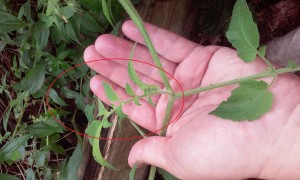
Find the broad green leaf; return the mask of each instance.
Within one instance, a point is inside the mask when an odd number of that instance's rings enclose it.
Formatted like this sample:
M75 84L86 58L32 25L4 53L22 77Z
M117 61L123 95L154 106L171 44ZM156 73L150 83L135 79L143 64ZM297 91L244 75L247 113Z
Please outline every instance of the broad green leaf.
M5 161L9 159L13 153L17 150L22 146L23 146L28 139L29 139L30 135L25 135L18 137L11 140L7 142L6 143L0 150L0 164Z
M69 160L65 169L62 174L62 179L67 180L71 179L74 180L78 180L78 171L83 159L82 144L80 143L78 143L72 155Z
M65 97L69 99L76 99L77 96L79 96L79 93L69 89L67 87L63 87L62 89L61 87L61 90Z
M52 118L50 118L45 121L43 121L37 122L29 126L28 127L28 131L31 135L36 137L41 138L51 135L55 133L63 133L64 130L62 126L56 122L52 122L55 120Z
M36 155L34 155L35 165L38 167L43 167L45 164L46 157L48 153L48 151L40 151L34 154Z
M21 180L19 178L11 175L7 174L0 173L0 179L7 180Z
M50 35L50 31L48 27L47 27L45 23L39 20L37 23L35 23L33 30L33 37L36 45L36 49L38 50L42 50L47 46L49 37Z
M139 163L135 163L133 167L131 169L129 175L129 180L133 180L136 178L134 178L137 167L137 164Z
M266 46L264 45L265 46L261 46L259 49L259 54L263 57L265 57L266 53Z
M273 100L273 95L268 89L268 84L263 81L247 80L249 81L242 82L239 87L233 90L231 96L227 100L222 102L215 110L210 113L224 119L229 119L235 121L242 121L246 120L251 121L258 119L271 109L272 104Z
M102 7L103 13L105 17L109 22L111 25L112 26L114 27L113 20L110 11L111 13L111 6L108 6L111 4L111 0L108 0L110 2L108 3L106 2L107 0L102 0Z
M103 115L107 113L107 111L102 102L99 98L98 101L98 116L97 114L98 117Z
M88 121L92 122L95 118L94 117L95 104L93 103L90 105L86 105L85 107L85 111L84 111L86 116L88 120Z
M237 49L239 57L246 62L250 62L254 60L256 56L257 52L257 49L259 45L259 34L257 26L254 22L252 18L252 15L247 4L246 0L237 0L233 10L232 17L226 36L231 44L233 45L233 47Z
M68 19L72 17L76 11L77 10L73 7L69 6L65 6L61 8L60 7L60 12L63 14L64 18Z
M89 138L89 141L92 146L92 152L93 156L96 161L97 162L101 165L110 169L115 170L116 170L115 168L104 159L101 153L99 145L99 139L97 138ZM100 137L101 132L102 128L102 124L100 121L96 120L94 120L88 127L85 132L90 136L96 137Z
M104 28L100 26L99 22L97 21L95 17L91 17L93 16L91 15L87 12L83 14L80 19L81 27L79 27L85 31L88 31L96 33L100 33L104 31Z
M26 176L26 180L35 180L36 178L35 177L35 173L32 168L28 168L25 172Z
M80 44L80 42L77 37L76 34L76 33L72 24L72 23L69 22L65 24L65 32L68 37L75 42L79 44Z
M115 92L109 84L103 81L102 84L103 82L103 88L104 86L105 93L108 99L108 100L113 101L119 101L119 98Z
M102 7L102 3L100 1L102 0L80 0L80 2L82 5L88 9L93 11L94 13L99 14L101 11Z
M135 96L135 94L132 87L131 88L130 84L126 83L126 93L130 96Z
M156 169L158 170L158 172L162 175L164 180L177 180L177 178L168 172L160 168Z
M21 90L26 90L31 94L35 93L36 92L41 88L44 83L46 70L46 63L42 63L37 65L27 73L24 79L20 82L19 86L21 87L17 88Z
M76 97L75 101L76 105L77 108L83 111L85 111L85 107L84 98L82 94L80 94Z
M49 93L49 97L57 104L63 106L68 106L68 104L62 99L61 99L55 90L51 88Z
M6 12L0 10L0 34L2 34L17 30L26 26L26 22L19 20L14 16Z

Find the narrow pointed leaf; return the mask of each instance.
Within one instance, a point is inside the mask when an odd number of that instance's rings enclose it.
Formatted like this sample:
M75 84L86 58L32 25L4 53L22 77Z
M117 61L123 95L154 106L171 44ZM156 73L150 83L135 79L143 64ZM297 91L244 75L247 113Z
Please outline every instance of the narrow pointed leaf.
M133 167L131 169L129 175L129 180L133 180L136 178L134 178L137 167L137 164L139 163L135 163Z
M138 97L134 97L134 99L133 100L136 105L141 106L140 102L139 101Z
M58 104L62 106L68 106L68 104L62 99L61 99L55 90L51 88L49 93L49 97L57 104Z
M156 106L152 100L151 96L148 96L147 101L148 99L148 102L151 106L156 107Z
M130 96L135 96L135 94L132 87L131 88L130 84L126 83L126 93Z
M111 11L111 7L109 6L108 7L108 3L110 5L110 3L105 2L108 0L102 0L102 7L103 13L105 17L109 22L111 25L111 26L115 27L114 26L112 18L110 11Z
M227 100L222 102L215 110L210 113L224 119L227 119L235 121L244 121L246 120L251 121L256 120L263 116L267 112L271 109L272 104L273 100L273 95L268 89L268 84L263 81L247 80L249 81L242 82L239 87L233 90L231 96Z
M105 93L107 97L110 101L119 101L119 98L115 92L109 84L103 81L103 85L105 92Z
M107 111L102 102L99 98L98 100L98 116L97 114L98 117L104 115L106 112L107 114Z
M128 60L128 73L132 81L142 89L144 85L144 84L139 77L135 70L133 66L133 63L131 59L129 62Z
M232 17L226 36L231 44L233 45L233 47L237 49L239 57L246 62L250 62L254 60L256 56L257 52L257 49L259 45L259 34L257 26L254 22L252 18L252 15L247 4L246 0L237 0L233 10Z
M110 163L105 160L101 153L99 145L99 139L97 138L89 138L89 141L92 146L92 152L93 156L96 161L97 162L101 165L110 169L115 170L116 170ZM94 120L88 127L85 132L90 136L99 137L100 137L101 132L102 128L102 124L100 121L96 120Z

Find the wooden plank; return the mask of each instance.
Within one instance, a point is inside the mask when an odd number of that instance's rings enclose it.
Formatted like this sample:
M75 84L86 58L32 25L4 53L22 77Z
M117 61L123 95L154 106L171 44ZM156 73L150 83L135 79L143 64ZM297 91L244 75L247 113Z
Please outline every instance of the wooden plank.
M197 10L195 4L197 0L142 0L142 2L137 8L139 13L145 21L146 21L174 32L182 35L188 38L192 37L194 32L193 32ZM128 179L128 175L131 169L128 165L127 160L131 147L138 140L124 141L102 141L100 146L106 159L114 166L120 170L114 171L99 166L93 159L91 155L91 149L87 139L85 137L83 160L83 164L80 170L80 179L86 179L111 180ZM111 128L106 135L109 138L138 136L139 135L127 120L122 121L122 128L120 129L116 126ZM147 179L149 167L145 166L138 169L136 175L136 180L142 180ZM112 120L112 121L116 121L115 115Z

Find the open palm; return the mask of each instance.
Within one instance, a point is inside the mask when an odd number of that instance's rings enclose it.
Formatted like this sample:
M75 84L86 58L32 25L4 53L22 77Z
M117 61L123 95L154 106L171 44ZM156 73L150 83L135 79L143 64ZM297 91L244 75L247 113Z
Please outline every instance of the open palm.
M168 127L167 137L149 137L139 141L133 146L129 158L129 164L132 165L136 162L154 165L164 169L181 179L239 179L251 177L270 178L286 178L300 168L299 163L300 156L295 152L299 145L299 123L297 119L300 113L298 104L300 100L300 83L299 78L291 74L279 75L276 83L270 88L274 96L274 102L271 111L257 121L251 122L235 122L221 119L213 115L209 115L222 101L226 100L237 85L228 86L216 89L185 98L185 103L183 115ZM180 83L184 90L186 90L239 78L263 72L268 68L260 58L251 63L245 63L238 58L236 51L225 47L211 46L203 47L165 30L146 24L146 28L161 59L164 69L175 77ZM130 98L125 92L124 88L127 81L136 88L129 78L127 72L126 61L101 61L87 64L100 74L92 78L90 85L92 90L100 99L109 104L108 100L103 92L102 81L109 82L117 92L120 98L125 100ZM152 132L161 128L167 102L167 97L163 95L154 99L157 104L155 109L145 100L141 100L142 107L130 103L124 106L123 111L134 121ZM111 35L102 35L96 40L95 45L89 46L84 53L85 62L101 58L128 58L133 45L133 43ZM139 43L134 54L134 59L143 60L153 64L142 37L131 21L127 21L123 26L123 32L128 38ZM163 88L163 84L157 70L138 63L134 64L144 82L157 85ZM173 109L173 114L179 111L181 103L179 98ZM175 91L179 91L178 85L171 79L171 85ZM270 82L272 79L266 77L265 82ZM287 167L287 170L282 170L282 166ZM294 164L298 161L298 165Z

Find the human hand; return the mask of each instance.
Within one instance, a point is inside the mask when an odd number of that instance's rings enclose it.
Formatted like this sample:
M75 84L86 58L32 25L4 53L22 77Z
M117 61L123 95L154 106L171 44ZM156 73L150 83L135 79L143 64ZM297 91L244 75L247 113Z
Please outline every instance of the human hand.
M235 122L221 119L209 113L230 96L231 92L237 85L228 86L212 90L185 98L185 105L183 113L179 119L168 126L167 137L148 137L137 142L132 148L128 161L131 166L136 162L154 165L164 169L181 179L238 179L249 178L294 179L300 178L299 170L300 166L300 149L299 122L300 83L299 78L291 74L280 75L270 90L275 95L272 109L259 120L251 122ZM206 47L196 44L165 30L146 24L147 30L161 59L164 69L175 77L180 83L184 90L188 90L201 86L205 86L264 72L267 67L262 60L258 59L250 63L245 63L238 58L236 51L225 47L211 46ZM90 85L92 90L100 99L109 104L104 92L101 81L104 80L110 83L122 99L128 99L124 89L126 82L131 82L127 73L126 61L101 61L87 64L100 74L92 78ZM155 109L148 104L146 100L141 100L142 106L136 106L132 103L125 105L122 110L135 122L151 131L157 130L161 127L167 102L166 95L155 98L157 105ZM102 35L96 40L95 45L89 46L84 53L85 62L105 57L110 58L125 58L129 56L133 43L110 35ZM127 21L122 28L125 35L132 40L138 42L133 59L141 59L153 64L142 37L131 21ZM164 87L159 74L151 68L135 64L144 82ZM180 109L180 103L178 99L173 109L174 115ZM176 92L179 88L172 79L171 84ZM266 78L265 81L270 82L272 78Z

